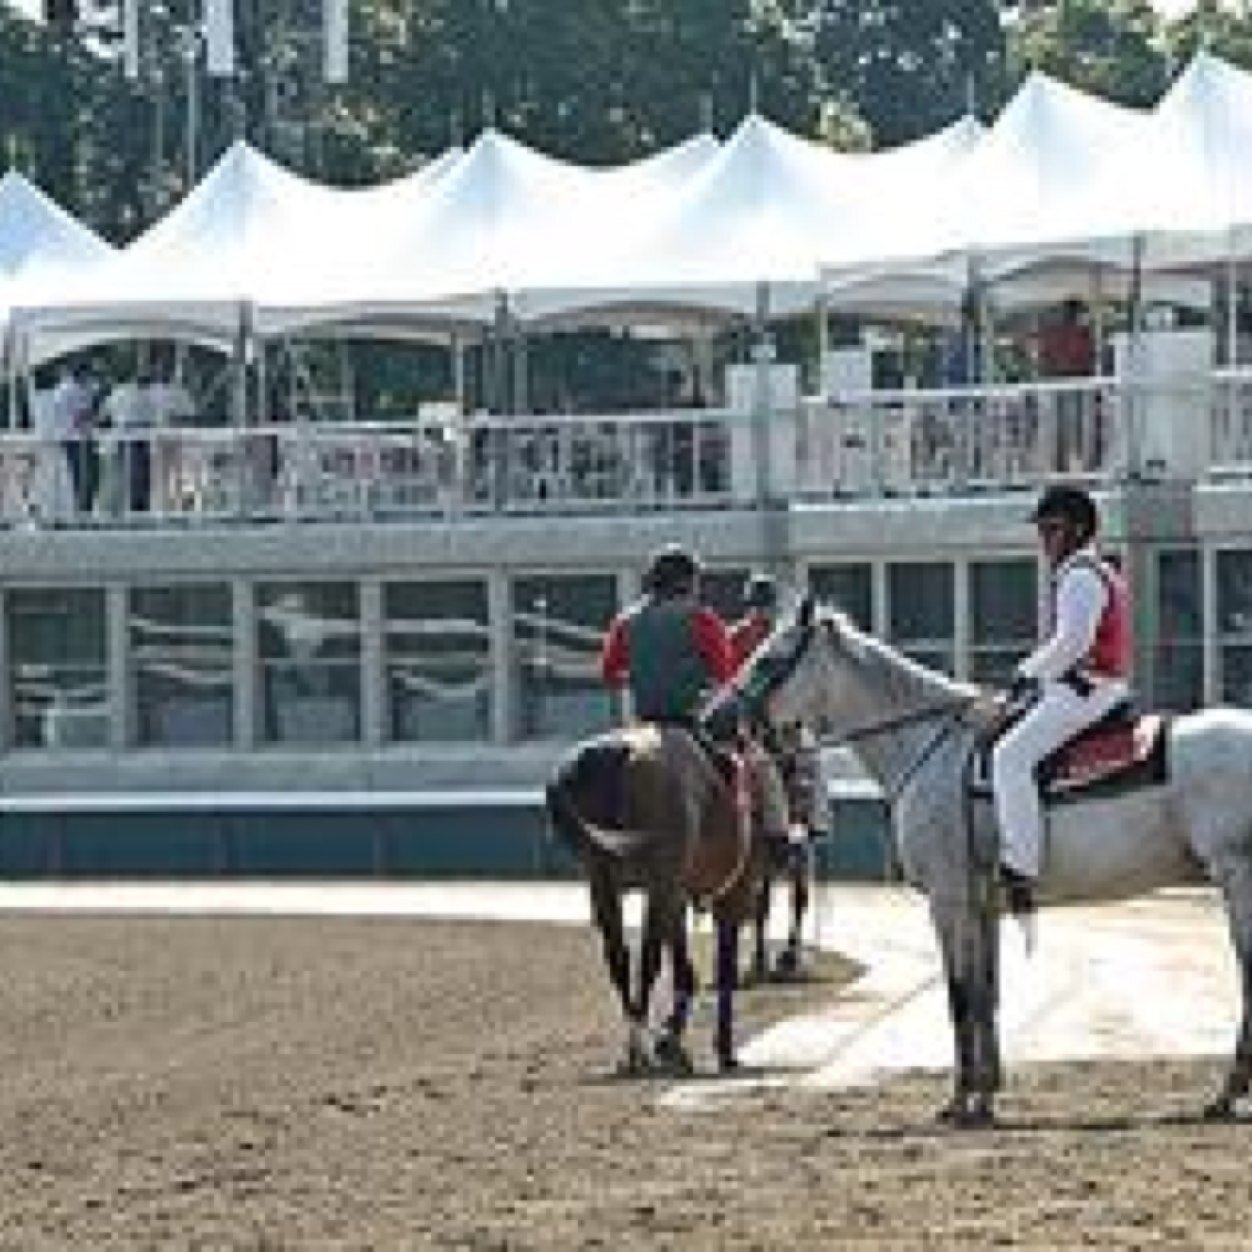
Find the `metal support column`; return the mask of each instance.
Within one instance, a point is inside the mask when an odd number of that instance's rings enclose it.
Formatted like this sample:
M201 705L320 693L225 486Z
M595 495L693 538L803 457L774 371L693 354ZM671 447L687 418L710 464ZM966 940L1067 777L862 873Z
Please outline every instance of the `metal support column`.
M515 712L517 693L513 661L513 627L509 577L504 571L497 569L488 574L487 586L490 635L490 658L494 698L492 704L491 742L504 747L514 740Z
M130 657L128 590L124 585L110 584L105 590L106 679L109 701L109 747L116 751L123 751L135 741L135 712Z
M360 599L361 689L362 693L361 720L362 741L368 748L381 747L387 740L387 702L385 660L383 593L381 581L376 578L366 578L361 581Z
M234 645L233 656L234 722L234 747L244 751L252 750L259 740L260 694L256 606L253 586L249 580L238 578L232 581L232 612Z

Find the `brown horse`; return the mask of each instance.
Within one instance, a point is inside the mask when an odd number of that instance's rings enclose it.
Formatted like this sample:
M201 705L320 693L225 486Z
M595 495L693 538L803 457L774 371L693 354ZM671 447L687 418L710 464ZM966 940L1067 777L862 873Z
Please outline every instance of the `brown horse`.
M717 924L717 1017L714 1048L721 1069L734 1069L733 1006L739 925L751 915L764 865L765 837L786 830L786 805L774 767L759 749L749 748L740 762L721 762L685 728L642 725L613 730L577 745L560 766L547 789L547 809L556 834L579 858L588 877L594 920L601 934L605 960L627 1024L626 1069L635 1074L657 1067L689 1073L692 1065L682 1041L697 986L688 943L687 904L707 905ZM622 898L630 889L644 892L645 902L637 985L632 995L630 957L623 926ZM664 948L671 952L675 1004L654 1040L649 1032L649 1004Z

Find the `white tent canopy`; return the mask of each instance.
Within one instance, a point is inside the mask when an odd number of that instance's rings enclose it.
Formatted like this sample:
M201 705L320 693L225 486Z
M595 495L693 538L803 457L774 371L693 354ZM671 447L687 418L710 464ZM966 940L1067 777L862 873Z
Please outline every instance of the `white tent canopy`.
M1038 71L1030 74L993 125L927 198L918 188L884 224L867 264L848 249L828 249L827 277L833 299L841 303L927 315L956 311L976 272L980 282L998 287L997 298L1006 303L1059 299L1089 290L1093 271L1109 265L1119 266L1131 257L1121 185L1108 173L1113 153L1142 150L1151 115L1119 107L1076 90ZM1050 241L1073 239L1073 246L1050 252ZM1043 269L1051 269L1053 283L1043 283ZM1017 274L1024 279L1015 292L1011 281Z
M1121 108L1034 73L986 133L970 118L898 150L841 155L751 115L723 145L707 134L638 162L605 171L557 160L493 130L403 179L369 189L343 190L309 182L241 143L232 147L177 207L122 253L0 280L16 322L47 343L53 332L96 337L187 334L229 345L245 320L264 334L321 326L354 327L361 333L476 333L506 313L526 325L557 325L660 316L668 321L753 316L766 290L773 315L810 307L823 288L837 307L950 317L975 281L1003 305L1122 290L1139 271L1213 269L1252 240L1252 76L1202 54L1151 112Z
M1140 282L1147 297L1201 305L1209 300L1207 285L1167 277L1166 271L1213 271L1252 247L1252 76L1210 55L1200 53L1151 112L1127 111L1037 74L1031 75L966 162L941 205L894 229L890 247L871 249L877 259L859 262L829 248L824 272L834 300L852 305L933 315L954 311L975 277L1003 305L1050 303L1072 295L1123 294Z
M283 289L281 309L271 297L258 297L259 317L289 324L347 323L400 326L415 319L440 320L449 325L487 326L506 305L512 317L557 316L570 312L565 292L600 261L629 222L649 218L718 153L717 141L706 133L642 160L602 171L555 160L496 131L488 131L440 178L413 185L382 203L354 230L341 231L342 246Z
M790 133L758 115L750 115L715 154L681 184L651 202L649 214L628 203L628 214L575 212L561 235L578 266L567 265L569 288L558 295L542 289L535 275L521 286L518 302L531 318L545 315L556 301L585 315L591 309L686 311L717 317L754 315L765 287L771 313L789 313L812 307L819 293L815 261L831 238L864 236L884 199L900 194L908 179L938 178L976 142L982 128L967 118L936 135L889 152L870 155L841 154Z
M457 162L455 150L401 180L368 189L338 189L304 179L240 141L232 145L179 204L128 247L69 274L25 287L20 325L35 342L66 331L97 339L155 336L186 337L227 348L238 336L243 312L261 302L278 307L344 245L393 213L400 202L437 183Z

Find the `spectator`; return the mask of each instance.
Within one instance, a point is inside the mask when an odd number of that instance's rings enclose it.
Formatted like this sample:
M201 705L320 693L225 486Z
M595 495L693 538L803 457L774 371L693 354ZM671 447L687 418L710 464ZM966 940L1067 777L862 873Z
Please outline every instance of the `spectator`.
M1095 357L1094 340L1091 328L1083 318L1083 306L1080 300L1070 299L1063 304L1059 319L1042 327L1039 339L1039 373L1046 378L1081 378L1093 376L1095 370Z
M191 394L181 379L175 377L168 380L156 379L149 383L147 389L152 425L158 431L164 431L190 421L195 415L195 407ZM172 437L156 439L151 472L156 507L161 510L168 509L178 496L175 480L178 470L181 444Z
M62 446L71 484L72 511L83 513L91 512L97 481L96 450L92 433L96 400L96 388L83 362L77 361L70 364L63 370L50 398L52 429Z
M147 369L141 369L135 378L114 385L104 403L104 412L115 433L118 463L121 469L122 503L127 512L140 513L149 510L151 495L151 454L149 434L155 424L153 397L149 390L151 379Z
M1082 303L1071 298L1063 305L1060 320L1042 329L1039 341L1039 368L1042 376L1051 379L1082 379L1091 377L1095 371L1095 348L1091 328L1082 318ZM1085 389L1065 388L1055 393L1055 445L1051 470L1064 473L1096 469L1095 414L1087 411L1088 394Z

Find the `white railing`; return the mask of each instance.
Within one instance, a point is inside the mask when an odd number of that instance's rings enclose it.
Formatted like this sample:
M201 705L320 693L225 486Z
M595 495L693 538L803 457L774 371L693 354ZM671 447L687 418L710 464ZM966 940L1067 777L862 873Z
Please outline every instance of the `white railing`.
M803 501L1028 487L1058 477L1110 480L1135 474L1161 477L1252 476L1252 371L1220 371L1212 376L1133 386L1113 378L941 390L877 391L806 400L761 422L750 414L720 409L626 415L479 416L457 420L374 423L286 423L240 428L178 427L124 434L103 431L92 443L92 490L75 498L74 477L86 459L28 432L0 432L0 524L85 525L177 519L359 519L472 514L645 512L686 508L751 507L762 498Z
M1030 485L1056 476L1109 478L1125 463L1126 436L1123 397L1116 382L1099 380L936 390L872 391L807 402L799 425L795 454L795 494L805 498L890 494Z
M1252 370L1219 370L1213 376L1211 438L1208 470L1215 475L1252 475Z

